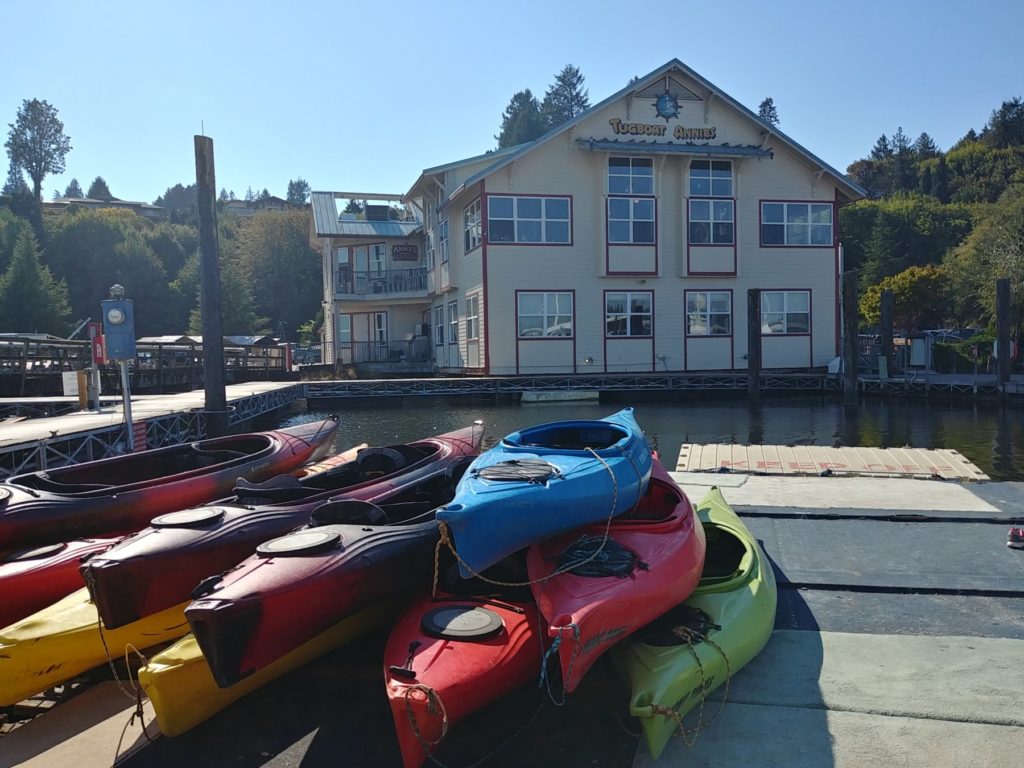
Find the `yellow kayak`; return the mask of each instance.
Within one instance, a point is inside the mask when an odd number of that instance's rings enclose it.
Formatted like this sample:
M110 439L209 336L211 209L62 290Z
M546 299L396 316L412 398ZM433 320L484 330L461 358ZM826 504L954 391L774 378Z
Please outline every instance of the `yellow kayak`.
M343 465L353 462L360 451L369 447L367 443L362 443L342 452L313 463L309 463L291 472L292 475L301 479L311 477L331 471Z
M103 641L113 658L123 658L128 645L140 650L176 639L187 633L189 628L184 616L185 603L121 627L105 631L101 639L97 609L89 598L87 589L83 587L60 601L18 622L0 630L0 706L12 705L106 662L108 658Z
M630 714L639 718L652 756L657 759L678 727L678 719L690 711L761 651L773 631L777 598L774 573L757 541L726 502L718 488L714 486L700 503L697 512L705 530L707 544L705 566L699 586L685 602L611 650L613 660L631 687ZM719 704L713 703L702 713L704 722L714 717Z
M192 633L155 656L138 672L139 681L153 705L161 732L166 736L177 736L193 728L236 701L273 680L374 629L383 626L395 617L402 604L386 602L350 616L276 661L226 689L217 685Z

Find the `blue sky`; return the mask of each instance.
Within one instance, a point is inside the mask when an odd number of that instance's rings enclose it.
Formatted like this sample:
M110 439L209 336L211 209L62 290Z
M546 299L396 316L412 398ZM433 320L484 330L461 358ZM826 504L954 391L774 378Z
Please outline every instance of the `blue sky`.
M4 137L23 99L46 99L57 108L73 144L65 174L44 180L45 198L76 177L84 189L101 174L117 198L151 201L174 183L195 183L193 136L203 131L214 139L218 184L243 196L248 186L284 196L289 179L303 177L314 190L405 192L421 169L493 149L502 111L515 91L529 86L539 97L567 62L582 68L593 104L675 57L753 110L766 95L774 97L785 132L840 170L869 151L877 137L901 126L912 138L927 130L944 150L971 128L980 129L1001 101L1024 94L1024 4L1013 0L899 0L840 3L831 0L618 2L354 2L350 0L277 2L83 2L6 0L0 11L4 23L0 109ZM0 153L0 179L6 178L7 156Z

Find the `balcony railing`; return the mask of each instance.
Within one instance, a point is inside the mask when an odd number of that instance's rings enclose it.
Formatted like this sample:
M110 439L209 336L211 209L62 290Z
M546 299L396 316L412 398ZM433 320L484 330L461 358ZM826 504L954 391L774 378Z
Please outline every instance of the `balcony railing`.
M339 344L338 354L341 362L354 364L365 363L426 363L430 361L432 351L429 339L425 337L419 337L411 340L389 341L371 341L344 343Z
M379 295L409 293L426 293L427 283L426 267L359 271L342 267L338 269L336 283L336 293L340 295Z

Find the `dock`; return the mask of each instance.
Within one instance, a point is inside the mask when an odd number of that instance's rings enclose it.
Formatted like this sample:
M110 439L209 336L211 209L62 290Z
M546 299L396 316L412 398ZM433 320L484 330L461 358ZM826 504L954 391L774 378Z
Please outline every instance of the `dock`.
M775 475L755 473L674 472L673 476L696 503L716 484L763 545L776 573L779 589L775 631L763 653L733 677L724 701L721 689L707 700L702 724L692 712L685 725L700 730L692 747L675 737L659 762L652 761L624 715L625 694L609 665L594 667L564 707L541 704L545 694L531 685L453 727L437 757L447 765L467 765L501 747L487 766L587 765L596 768L687 768L691 766L817 768L875 765L1017 768L1024 750L1024 552L1005 547L1007 527L1024 523L1024 485L1017 483L866 476ZM340 754L347 764L378 768L400 765L389 708L383 693L379 656L386 630L337 650L253 693L190 732L174 738L144 739L138 721L128 724L135 704L111 683L86 690L72 717L54 718L76 698L1 738L0 767L47 764L74 749L76 768L111 765L120 740L123 768L176 768L180 766L335 765ZM522 730L541 705L536 722ZM25 762L4 761L12 753Z

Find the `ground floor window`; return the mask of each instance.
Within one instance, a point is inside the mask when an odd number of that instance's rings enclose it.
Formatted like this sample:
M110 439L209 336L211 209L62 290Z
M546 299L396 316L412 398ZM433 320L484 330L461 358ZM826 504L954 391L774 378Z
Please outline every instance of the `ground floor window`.
M810 291L761 291L761 314L762 318L761 329L763 334L806 334L810 332Z
M444 311L443 305L439 305L433 308L434 318L434 329L435 345L440 346L444 344L445 334Z
M339 314L337 317L337 343L346 345L352 343L352 316L349 314Z
M457 301L452 301L448 303L448 329L449 327L448 339L449 343L456 343L458 340L458 308Z
M477 340L479 337L479 298L476 294L466 298L466 336L467 340Z
M573 294L569 292L536 292L531 291L517 293L517 320L518 336L522 338L560 336L565 337L573 337Z
M687 336L729 336L732 332L731 305L731 293L727 291L686 291L687 320Z
M606 336L647 337L652 336L652 292L615 292L605 294Z

